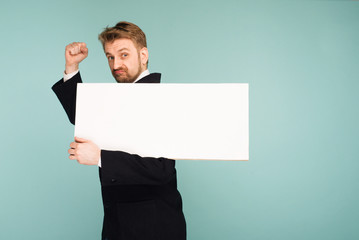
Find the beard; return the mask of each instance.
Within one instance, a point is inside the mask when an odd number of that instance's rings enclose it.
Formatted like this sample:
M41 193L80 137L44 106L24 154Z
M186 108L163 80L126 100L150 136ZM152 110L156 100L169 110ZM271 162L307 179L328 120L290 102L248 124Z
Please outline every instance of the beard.
M138 58L138 63L137 72L136 70L135 74L130 74L127 67L124 65L119 68L112 70L112 74L115 79L118 83L133 83L138 77L142 72L142 70L140 62L140 55ZM122 71L122 73L118 74L117 75L116 71Z

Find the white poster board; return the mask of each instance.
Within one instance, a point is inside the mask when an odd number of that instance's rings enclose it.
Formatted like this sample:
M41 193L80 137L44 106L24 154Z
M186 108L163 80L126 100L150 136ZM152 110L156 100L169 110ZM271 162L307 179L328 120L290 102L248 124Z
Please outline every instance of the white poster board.
M129 84L107 83L78 83L76 113L75 136L92 140L102 149L123 151L145 157L164 157L179 160L249 160L248 84L243 83L229 84Z

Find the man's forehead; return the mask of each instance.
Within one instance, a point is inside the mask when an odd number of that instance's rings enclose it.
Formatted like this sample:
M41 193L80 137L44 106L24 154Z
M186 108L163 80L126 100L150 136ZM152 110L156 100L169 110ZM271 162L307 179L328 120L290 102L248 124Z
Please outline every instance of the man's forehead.
M123 38L119 39L117 39L111 42L109 42L105 43L105 52L116 52L122 50L136 50L136 49L135 45L131 39Z

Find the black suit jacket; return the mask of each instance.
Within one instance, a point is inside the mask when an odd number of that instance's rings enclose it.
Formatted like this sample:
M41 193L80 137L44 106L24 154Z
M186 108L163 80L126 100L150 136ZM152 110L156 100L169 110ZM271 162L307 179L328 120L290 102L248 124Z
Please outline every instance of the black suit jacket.
M102 235L102 239L115 240L182 240L186 239L186 225L184 216L182 210L182 200L180 194L177 189L177 182L175 164L174 160L162 158L142 157L137 155L119 151L113 151L101 150L101 167L99 171L101 183L104 212L104 219ZM75 124L76 96L77 83L83 83L79 72L74 77L64 83L62 79L54 84L52 88L64 108L71 123ZM139 80L137 83L159 83L161 74L157 73L153 73Z

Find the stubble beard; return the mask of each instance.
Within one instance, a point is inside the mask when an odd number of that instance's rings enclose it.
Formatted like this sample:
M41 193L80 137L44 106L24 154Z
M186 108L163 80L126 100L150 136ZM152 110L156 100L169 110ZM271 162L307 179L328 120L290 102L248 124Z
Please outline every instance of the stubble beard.
M142 72L142 70L140 62L140 57L139 55L138 60L139 64L138 67L136 74L132 76L130 76L128 72L128 68L125 66L118 69L114 69L112 72L112 74L115 79L118 83L133 83L138 77ZM124 72L121 74L116 74L115 71L117 70L121 70Z

